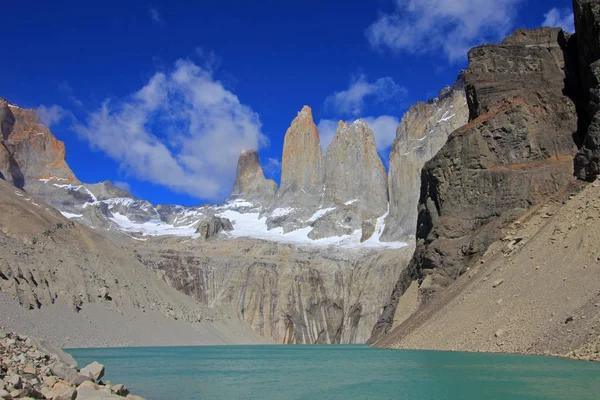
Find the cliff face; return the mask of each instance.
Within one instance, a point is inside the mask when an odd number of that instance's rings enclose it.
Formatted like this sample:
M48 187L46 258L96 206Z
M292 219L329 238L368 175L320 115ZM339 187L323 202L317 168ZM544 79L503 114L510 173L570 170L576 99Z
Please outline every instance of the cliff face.
M256 331L263 336L284 344L309 344L364 343L370 335L381 309L394 285L394 280L409 260L414 248L410 247L394 250L355 253L329 248L298 248L292 245L244 239L207 242L200 245L196 242L152 241L151 246L135 246L139 258L166 282L207 306L230 306L237 310L240 317Z
M281 183L277 201L279 206L313 206L319 203L322 193L325 175L324 159L320 143L319 133L313 120L311 107L305 106L294 120L285 135L282 162Z
M247 150L242 152L238 161L236 178L230 199L234 199L238 198L252 201L267 202L271 201L276 194L278 189L276 182L266 179L262 168L260 164L258 154L256 150Z
M600 2L588 0L573 0L576 31L577 60L579 72L580 84L578 88L581 95L582 109L578 138L582 145L575 160L575 173L581 179L592 181L600 175L600 39Z
M401 240L407 236L415 235L416 227L421 171L425 162L429 161L442 147L446 143L448 135L453 131L467 123L469 114L464 87L464 79L462 73L453 87L448 87L442 90L438 97L427 102L420 102L410 107L398 127L395 140L390 154L389 169L389 214L387 218L382 240L387 241Z
M361 215L378 217L387 212L388 199L386 171L376 149L374 134L363 121L359 120L350 125L340 121L335 137L328 147L325 159L326 172L325 179L325 200L335 205L353 205Z
M576 105L564 94L566 75L565 70L566 34L559 29L542 28L534 31L520 30L499 45L485 45L469 51L469 66L465 74L466 89L470 116L470 122L450 135L446 144L423 168L417 227L417 248L409 266L401 275L389 303L374 330L374 338L380 337L391 329L398 300L413 280L430 276L430 292L447 285L463 273L470 261L482 254L490 244L500 237L502 227L524 213L531 207L564 190L572 179L575 148L572 137L577 129Z

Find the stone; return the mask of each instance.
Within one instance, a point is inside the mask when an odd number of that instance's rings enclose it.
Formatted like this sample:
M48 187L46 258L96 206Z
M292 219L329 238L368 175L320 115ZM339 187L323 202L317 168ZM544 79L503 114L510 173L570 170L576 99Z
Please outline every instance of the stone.
M52 376L47 376L44 381L44 385L50 388L51 388L56 384L58 380L55 376L51 375Z
M499 329L495 332L494 336L497 338L499 338L503 336L505 332L503 329Z
M449 86L440 91L437 97L411 106L408 111L404 114L396 132L396 137L390 153L388 182L389 190L389 212L382 237L382 241L398 241L410 236L414 236L416 231L419 195L420 195L421 171L425 163L435 156L444 145L450 133L463 126L468 122L469 113L464 86L464 73L461 72L453 86Z
M85 386L79 386L76 391L77 400L101 400L118 399L122 399L122 397L117 395L108 393L104 391Z
M24 392L22 389L18 389L11 391L10 394L11 397L17 399L15 398L19 398L23 396Z
M221 232L225 231L225 232L233 230L233 225L229 219L214 216L209 219L202 222L197 228L196 233L200 235L198 239L202 241L208 240L216 236Z
M36 367L31 364L29 364L24 367L23 372L25 374L31 374L35 375L37 372L37 371Z
M242 151L238 160L235 183L228 200L243 199L252 202L267 203L271 201L276 195L279 187L275 181L265 178L263 169L259 161L258 151L251 149Z
M78 396L77 397L77 392L74 387L69 387L57 393L53 399L54 400L75 400Z
M66 380L71 384L77 386L78 386L87 381L94 380L93 376L87 374L81 373L77 374L75 374L68 376L70 377Z
M50 365L50 369L53 374L60 378L68 381L76 379L79 374L77 371L71 368L65 364L59 361L56 361Z
M111 388L112 392L118 395L122 396L126 396L129 394L129 390L122 384L112 385Z
M388 202L387 175L383 164L377 152L374 133L363 120L357 120L351 124L340 121L335 135L327 149L325 157L325 202L334 205L342 206L347 205L352 207L358 214L367 218L372 217L379 217L387 212Z
M105 366L95 361L80 370L80 374L86 376L91 376L95 381L99 381L103 376L105 371Z
M10 399L10 393L3 389L0 389L0 398L3 399Z
M495 281L494 281L492 285L493 288L496 288L501 285L504 281L503 279L499 279Z
M126 399L129 400L146 400L146 399L140 396L130 394L128 395L127 395Z
M20 376L18 375L13 375L9 377L6 382L15 389L18 389L22 388L22 380Z
M41 392L43 396L47 399L53 399L56 395L56 394L51 388L47 386L43 386L41 389Z

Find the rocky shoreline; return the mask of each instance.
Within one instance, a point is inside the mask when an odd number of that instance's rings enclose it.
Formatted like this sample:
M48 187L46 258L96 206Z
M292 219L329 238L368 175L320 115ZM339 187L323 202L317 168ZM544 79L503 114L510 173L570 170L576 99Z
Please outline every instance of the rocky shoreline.
M102 364L94 362L80 369L77 368L77 363L71 356L60 349L48 343L38 339L5 331L0 328L0 399L10 400L15 399L90 400L118 399L139 400L145 400L141 397L131 394L123 384L113 384L101 380L104 375L105 369Z

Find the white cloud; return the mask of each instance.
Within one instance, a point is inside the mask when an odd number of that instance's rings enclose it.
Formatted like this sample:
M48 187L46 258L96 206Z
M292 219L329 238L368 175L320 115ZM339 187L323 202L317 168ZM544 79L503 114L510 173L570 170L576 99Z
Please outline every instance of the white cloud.
M381 154L386 155L396 136L396 130L399 124L399 120L395 117L384 115L385 116L373 117L367 117L361 118L369 127L374 133L377 151ZM338 121L329 119L321 119L317 125L321 139L321 143L324 153L335 135L338 125Z
M335 136L338 124L338 120L325 119L321 119L317 125L318 131L319 131L320 141L322 148L323 152L325 153L329 145Z
M383 14L367 29L366 36L373 48L388 48L394 51L402 51L414 54L431 53L442 51L451 62L463 60L470 48L481 43L501 40L513 27L518 6L525 0L395 0L396 9L393 13Z
M162 19L161 15L157 9L155 8L150 8L148 12L151 19L154 22L161 25L164 24L164 20Z
M187 60L179 60L172 71L165 73L156 73L143 88L120 101L106 100L99 109L89 114L86 123L75 125L76 132L89 141L92 147L99 149L118 162L123 170L136 178L152 182L182 193L209 200L220 200L227 195L233 183L238 158L241 151L248 148L259 148L267 144L268 140L261 132L261 125L258 115L239 101L238 97L213 78L212 73Z
M391 116L384 115L377 117L365 117L364 120L374 133L378 152L382 154L386 153L392 145L395 138L397 128L400 122L398 118Z
M131 191L131 187L129 183L128 182L120 181L115 181L114 184L116 187L124 190L129 192Z
M553 8L544 15L544 21L541 26L559 27L566 31L571 33L575 32L574 21L574 15L572 9L563 9Z
M373 82L369 82L364 75L360 75L352 79L348 89L333 94L327 97L325 101L325 105L328 110L341 114L348 115L357 116L361 114L365 105L366 100L369 99L379 102L389 101L395 98L400 98L406 96L406 89L396 84L392 78L388 77L380 78Z
M70 113L60 106L56 104L48 107L44 105L40 105L36 110L39 119L42 124L49 128L59 123L65 118L70 116Z
M263 169L264 172L266 177L271 179L275 179L280 174L281 170L281 162L279 159L275 158L267 158L267 162Z

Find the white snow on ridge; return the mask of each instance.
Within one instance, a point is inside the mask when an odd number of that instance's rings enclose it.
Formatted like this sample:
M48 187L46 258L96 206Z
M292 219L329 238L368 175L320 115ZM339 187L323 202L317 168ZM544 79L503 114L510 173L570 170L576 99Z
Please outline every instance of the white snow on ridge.
M75 214L67 212L60 211L61 214L65 217L69 219L75 218L79 218L83 216L84 215L79 214Z
M317 220L326 214L336 209L335 208L334 206L333 208L321 209L315 212L312 217L305 222L309 222L307 223L313 222ZM348 202L351 204L352 204L352 202Z
M358 197L357 199L352 200L345 203L343 204L347 206L348 206L353 204L359 201Z
M126 216L117 212L115 212L110 220L117 224L122 230L129 232L138 232L144 235L153 236L160 236L165 235L197 237L195 224L191 224L186 226L175 227L160 220L153 220L143 223L139 223L132 221Z
M379 242L379 240L384 227L384 220L387 214L378 219L374 236L367 242L360 244L361 230L357 230L350 235L313 240L308 237L313 228L308 227L287 233L283 233L283 228L276 228L269 230L266 224L267 217L260 218L258 213L245 213L243 214L233 210L227 210L216 215L223 218L228 218L234 226L234 230L225 234L231 237L243 237L261 239L276 242L317 246L333 246L347 248L367 247L372 248L400 248L408 245L402 242L390 243ZM325 214L334 209L318 210L317 213Z
M292 208L286 207L288 208L278 208L272 211L271 216L272 217L277 218L275 217L280 217L288 215L294 211L294 209Z

